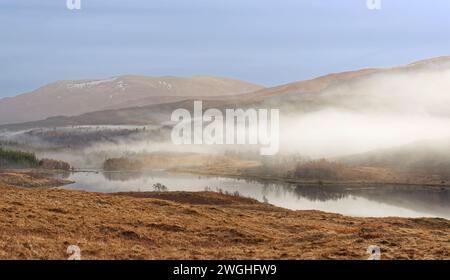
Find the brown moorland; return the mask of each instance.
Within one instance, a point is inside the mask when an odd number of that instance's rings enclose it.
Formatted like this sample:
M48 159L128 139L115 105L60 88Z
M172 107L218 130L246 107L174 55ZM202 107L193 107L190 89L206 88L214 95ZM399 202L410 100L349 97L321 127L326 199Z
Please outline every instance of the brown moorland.
M210 192L193 193L165 192L104 194L51 188L21 188L2 182L0 186L0 259L67 259L66 248L73 244L80 246L82 259L367 259L366 248L370 245L380 245L383 259L450 259L450 221L437 218L357 218L315 211L292 211L257 202L251 199Z

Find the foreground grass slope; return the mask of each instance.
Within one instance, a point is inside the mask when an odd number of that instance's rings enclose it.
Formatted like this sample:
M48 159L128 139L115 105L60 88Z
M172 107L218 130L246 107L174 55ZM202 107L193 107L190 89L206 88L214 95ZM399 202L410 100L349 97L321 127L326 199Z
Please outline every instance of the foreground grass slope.
M382 258L387 259L450 259L450 221L442 219L368 218L356 218L314 211L292 211L260 203L250 199L214 193L137 193L103 194L57 189L39 189L19 188L0 182L0 259L67 259L66 248L72 244L80 246L83 259L363 259L367 258L365 251L368 246L374 244L382 247Z

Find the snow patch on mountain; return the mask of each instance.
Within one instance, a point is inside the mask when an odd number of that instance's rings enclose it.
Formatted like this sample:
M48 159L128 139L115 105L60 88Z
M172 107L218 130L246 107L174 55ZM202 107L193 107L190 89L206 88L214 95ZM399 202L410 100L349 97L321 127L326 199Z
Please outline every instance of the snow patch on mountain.
M118 79L116 78L113 78L109 79L98 80L82 83L72 83L67 85L67 88L70 89L76 88L77 89L83 89L88 88L102 84L106 83L110 83L115 81Z

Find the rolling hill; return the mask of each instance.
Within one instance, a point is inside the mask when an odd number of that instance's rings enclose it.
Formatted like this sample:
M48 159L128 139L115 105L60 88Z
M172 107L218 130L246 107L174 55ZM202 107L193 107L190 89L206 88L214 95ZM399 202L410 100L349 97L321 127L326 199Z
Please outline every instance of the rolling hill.
M369 113L377 115L418 113L449 117L450 94L446 94L450 88L450 57L440 57L391 68L369 69L330 74L310 80L301 81L269 88L264 88L244 82L222 78L203 77L181 78L149 78L133 76L126 76L112 80L84 82L60 82L47 86L53 90L40 89L32 93L0 101L0 124L11 123L13 119L17 122L21 119L30 119L33 121L0 126L4 129L17 129L74 125L152 124L168 121L173 110L177 108L192 108L192 100L204 100L204 107L230 108L235 107L279 108L281 113L287 115L300 115L327 110ZM67 97L58 98L58 88L63 88ZM125 81L126 89L122 94L121 83ZM96 111L94 107L104 108ZM46 119L45 115L54 116ZM78 87L68 90L67 87ZM86 111L80 114L76 111ZM75 92L81 96L75 96Z
M246 82L232 79L206 76L195 76L186 78L165 76L159 77L131 76L129 75L100 80L58 81L42 87L31 92L14 97L0 99L0 124L17 123L40 120L56 116L73 116L95 111L114 109L172 102L194 97L205 99L221 96L251 92L262 88L261 86Z

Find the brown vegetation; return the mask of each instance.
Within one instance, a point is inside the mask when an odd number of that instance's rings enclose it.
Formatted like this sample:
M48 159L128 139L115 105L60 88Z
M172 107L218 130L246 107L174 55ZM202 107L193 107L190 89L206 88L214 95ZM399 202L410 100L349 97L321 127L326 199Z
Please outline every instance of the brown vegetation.
M197 169L212 171L210 172L225 170L234 172L238 172L244 169L254 167L259 165L257 161L244 160L234 157L219 155L212 155L188 153L184 154L166 153L155 153L153 154L138 155L128 158L115 158L107 159L104 163L104 170L112 171L125 170L146 170L157 169L184 170Z
M82 259L367 259L366 248L370 245L380 245L383 259L450 259L450 221L443 219L422 218L418 219L392 218L357 218L314 211L292 211L257 202L251 199L209 192L197 193L176 192L103 194L59 189L38 189L18 188L0 181L0 259L66 259L65 250L71 244L80 246Z
M33 188L45 188L62 186L63 185L73 183L73 182L68 180L56 178L45 172L39 170L31 169L29 170L0 170L0 185L11 185L20 187Z
M67 171L71 169L71 165L63 161L50 159L43 159L39 161L39 167L41 168L48 169L63 170Z

